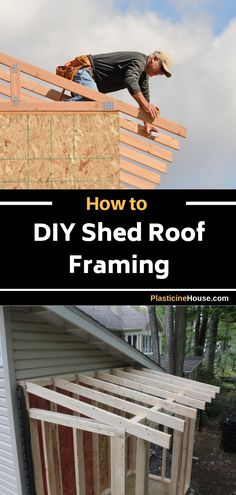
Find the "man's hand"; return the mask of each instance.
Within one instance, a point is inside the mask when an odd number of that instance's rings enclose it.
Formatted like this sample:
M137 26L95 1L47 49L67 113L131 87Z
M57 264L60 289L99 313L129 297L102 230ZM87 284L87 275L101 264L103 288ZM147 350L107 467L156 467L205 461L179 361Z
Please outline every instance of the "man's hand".
M142 104L140 105L143 110L150 114L153 119L155 119L160 113L159 109L153 104L146 102L148 103Z
M155 133L159 134L158 128L155 126L151 124L144 122L145 132L146 130L147 135L151 135L152 132L157 132Z
M158 107L151 103L147 101L143 94L141 92L132 95L139 105L139 107L150 115L152 119L155 119L160 113L160 111Z

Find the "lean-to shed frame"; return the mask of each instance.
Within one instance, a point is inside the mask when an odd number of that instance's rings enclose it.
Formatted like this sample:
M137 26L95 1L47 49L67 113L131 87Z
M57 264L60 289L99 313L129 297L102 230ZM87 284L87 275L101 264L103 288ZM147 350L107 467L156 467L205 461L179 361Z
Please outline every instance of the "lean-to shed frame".
M110 187L122 187L155 188L160 182L160 173L167 173L167 165L173 162L172 150L178 150L180 145L176 136L186 137L186 131L183 126L159 116L153 123L161 130L157 137L147 136L142 122L152 122L147 113L132 105L65 79L52 73L0 52L0 108L1 126L3 135L0 141L0 160L7 170L15 166L15 183L11 174L1 176L1 187L36 187L40 181L42 187L99 188ZM27 143L24 136L17 144L21 152L16 163L16 153L12 141L12 135L19 135L18 122L27 136ZM91 101L84 102L65 102L71 92L78 92ZM81 129L86 127L90 128L83 135L78 147L78 138ZM36 128L45 129L43 141L36 132ZM63 169L59 175L59 165L63 161ZM74 119L70 129L70 117ZM13 134L9 133L9 121ZM95 127L98 136L91 130ZM89 140L91 149L85 144ZM68 128L67 136L62 133ZM91 146L95 140L97 146ZM59 145L64 138L63 146ZM47 168L49 162L52 168Z
M190 483L194 434L197 409L203 410L206 403L211 401L219 390L217 387L170 375L148 358L74 306L14 306L0 309L0 322L2 353L2 364L0 363L0 495L32 495L32 474L29 459L29 442L25 444L29 431L24 410L28 411L30 426L30 436L34 465L34 476L37 495L120 494L150 495L155 494L185 495ZM158 449L159 467L155 475L149 473L150 444L152 450ZM24 408L19 398L19 389L24 399Z

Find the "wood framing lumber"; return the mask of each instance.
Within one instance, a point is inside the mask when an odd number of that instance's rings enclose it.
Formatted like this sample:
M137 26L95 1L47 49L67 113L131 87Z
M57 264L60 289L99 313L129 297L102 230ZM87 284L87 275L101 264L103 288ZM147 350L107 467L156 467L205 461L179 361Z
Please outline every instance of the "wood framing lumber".
M126 453L125 438L125 434L116 434L111 440L110 448L111 452L111 495L126 495Z
M25 388L28 392L60 405L89 417L105 423L105 424L115 426L121 426L129 433L162 446L169 449L171 436L162 432L160 432L154 429L140 424L136 425L132 424L128 419L122 417L86 403L79 400L76 400L63 394L53 391L30 382L25 382Z
M183 440L181 452L181 458L180 471L178 487L178 495L185 495L185 485L186 473L187 457L188 453L189 437L189 420L187 420L185 426L185 430L183 436Z
M137 404L131 403L129 401L121 399L97 392L96 394L96 401L102 402L104 398L106 404L110 405L113 407L118 408L122 407L128 412L135 415L142 414L147 418L158 423L180 431L184 431L184 421L182 420L158 411L159 412L154 412L153 409L146 408ZM100 380L84 376L86 375L79 375L80 382L89 386L99 388L103 390L108 391L107 385ZM127 393L126 396L127 398L134 399L135 394L137 399L137 394L130 393L130 398ZM92 398L93 394L91 388L86 390L92 393L88 394L89 398ZM159 404L155 404L154 406L159 408L162 406ZM114 389L113 392L118 393ZM78 395L80 394L78 388ZM74 392L74 387L72 387ZM72 386L75 384L71 384Z
M130 173L142 178L147 179L155 184L160 184L160 175L154 172L150 171L146 168L141 167L140 165L136 165L121 158L120 162L120 166L123 171Z
M109 112L116 112L118 108L114 107L111 109L106 108L103 103L97 102L72 102L68 103L60 102L53 102L55 101L45 102L40 100L28 101L29 100L20 102L13 106L12 103L7 101L1 102L0 107L0 112L53 112L57 113L62 112L66 113L71 112L104 112L109 110Z
M145 386L135 383L130 380L123 379L118 377L101 371L102 372L97 372L97 377L107 383L108 388L106 389L109 391L113 391L115 394L120 395L125 397L129 397L135 400L151 405L159 405L165 410L169 412L191 418L196 419L197 415L196 409L182 405L163 399L159 398L154 394L153 396L149 394L148 389L146 394ZM109 387L110 383L115 389Z
M138 152L132 149L122 145L120 145L120 155L124 157L137 162L143 165L145 165L149 167L159 171L163 173L167 173L167 169L166 164L165 164L161 162L160 161Z
M126 400L120 399L101 392L60 379L55 378L55 383L57 387L74 393L85 397L98 402L135 415L141 415L145 418L157 423L166 424L172 428L176 428L180 431L184 431L184 421L178 418L174 418L167 415L163 413L154 411L145 407L130 402ZM160 406L153 406L156 407Z
M190 419L189 422L189 430L188 439L187 456L186 466L185 477L185 486L184 488L185 494L189 488L190 484L192 466L193 454L194 442L195 428L196 420Z
M179 476L180 472L181 454L181 450L183 439L183 434L179 432L175 431L173 437L172 457L171 476L170 495L180 495L178 489Z
M20 101L21 88L20 83L20 72L17 65L14 65L10 70L10 87L11 101L14 103L16 103Z
M113 436L124 431L122 428L108 426L93 419L86 419L79 416L72 415L60 413L55 412L42 409L30 408L29 411L29 417L33 419L72 428L82 430L107 436Z
M150 143L149 141L136 138L125 132L120 132L120 142L127 145L131 146L151 155L152 155L172 163L173 161L172 153L171 152Z
M53 434L53 425L46 423L45 424L42 420L41 425L42 431L43 447L45 467L46 478L47 486L47 491L48 495L61 494L61 489L59 473L59 460L58 456L59 454L56 448L55 441L54 443L55 437Z
M149 450L149 444L142 439L138 438L136 448L136 465L135 488L135 495L148 495L148 468L149 468L148 464L149 458L148 454Z
M37 495L44 495L44 491L42 469L42 462L40 450L39 435L38 429L38 425L36 420L32 418L30 418L30 430L31 448L33 460L34 470L34 474L35 484Z
M79 430L73 428L73 443L74 461L75 477L76 495L86 495L86 491L85 470L84 454L83 439L83 431Z
M127 373L133 374L139 376L143 381L145 383L152 385L156 384L158 388L162 388L171 392L177 393L181 393L185 396L198 399L207 402L211 402L211 397L207 394L197 390L198 391L192 390L189 385L189 388L187 383L179 385L170 383L169 381L163 381L161 376L157 377L150 378L150 375L142 371L137 370L129 368Z
M164 376L170 380L176 381L180 383L186 383L186 381L189 385L193 385L193 387L201 388L203 390L212 391L216 393L220 393L220 387L195 380L183 378L184 377L177 377L177 376L165 373ZM163 373L155 370L150 370L146 368L142 368L140 369L151 375L155 375L159 376L164 374Z
M119 121L120 125L120 127L136 134L144 137L147 139L157 143L162 144L176 150L180 150L180 145L178 139L173 137L166 134L163 134L159 132L158 135L147 135L146 131L144 126L137 123L138 122L128 120L121 117L120 117Z
M138 177L130 174L123 171L120 172L120 177L121 183L128 184L129 186L133 186L137 188L144 189L155 189L155 187L156 187L154 183L143 179L141 179Z
M29 91L40 96L51 99L55 101L59 101L60 100L61 92L47 87L27 78L21 77L21 88ZM5 71L1 69L0 70L0 79L4 80L6 82L10 82L10 78L9 71ZM69 97L65 96L64 98L65 100ZM38 101L37 97L33 97L37 99L37 101Z
M10 98L11 96L11 91L10 86L5 86L7 85L0 84L0 94L4 95ZM30 95L28 95L23 92L21 92L21 101L37 101L38 103L38 100ZM3 100L6 102L8 102L8 100Z
M116 376L130 380L132 383L132 387L134 388L136 387L135 382L136 382L143 387L138 390L166 399L172 399L181 404L200 409L205 410L205 402L196 399L190 398L184 395L171 392L163 389L157 388L156 383L153 385L149 385L147 380L144 382L142 377L128 373L120 371L114 369L113 372Z
M0 52L0 63L9 67L16 65L18 66L20 71L66 90L78 93L92 100L99 101L108 101L118 103L119 111L140 119L147 122L151 122L159 127L167 130L183 137L186 137L186 129L181 125L163 118L159 117L153 120L147 113L129 104L127 104L117 99L108 97L101 93L56 75L32 65L4 54Z
M167 449L163 449L162 455L161 470L161 477L163 481L166 477L166 471L167 455ZM168 429L166 426L164 429L165 434L166 433L168 433Z

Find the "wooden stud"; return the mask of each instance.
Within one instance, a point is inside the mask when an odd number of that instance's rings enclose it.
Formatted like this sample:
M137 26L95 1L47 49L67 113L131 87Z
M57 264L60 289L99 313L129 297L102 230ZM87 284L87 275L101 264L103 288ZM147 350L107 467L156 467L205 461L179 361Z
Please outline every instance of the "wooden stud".
M167 449L163 449L162 456L161 474L162 481L163 480L166 478L166 471L167 455ZM168 428L166 427L164 427L164 432L167 433L168 433Z
M148 442L147 442L142 439L138 438L137 440L136 455L136 465L135 488L135 495L148 495L148 478L149 446Z
M10 70L10 88L11 100L13 103L14 104L18 104L20 101L21 88L20 87L20 72L18 66L15 64L14 63Z
M53 425L49 423L46 423L42 421L41 424L42 431L43 447L45 466L47 489L48 495L54 495L60 492L60 483L59 470L58 453L56 449Z
M85 471L84 459L83 440L83 431L73 428L73 439L74 457L75 475L76 495L86 495Z
M125 438L125 434L118 434L110 439L111 445L111 495L125 495L126 491L126 451Z
M189 423L190 419L186 420L185 430L183 436L183 441L181 453L181 459L180 472L178 488L178 495L185 495L185 485L186 473L187 457L188 453L189 435Z
M188 439L187 458L186 466L185 479L185 494L189 488L190 484L191 476L192 465L193 453L194 442L195 428L196 420L190 418L189 423L189 434Z
M181 495L179 491L178 490L179 474L180 470L181 452L182 443L183 439L183 434L180 432L175 431L173 437L172 459L171 476L170 495Z
M30 417L30 414L29 417L30 430L31 448L33 461L34 471L35 487L37 495L44 495L43 471L42 466L42 462L40 448L38 424L37 420ZM23 386L25 399L26 407L29 414L30 406L29 394L25 390Z

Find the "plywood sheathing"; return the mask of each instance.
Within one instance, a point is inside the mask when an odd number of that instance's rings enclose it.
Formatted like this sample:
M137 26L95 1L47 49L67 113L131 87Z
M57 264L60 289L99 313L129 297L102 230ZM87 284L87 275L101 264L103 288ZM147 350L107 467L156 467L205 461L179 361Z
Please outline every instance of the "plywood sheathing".
M119 123L118 114L107 112L59 113L5 113L0 115L0 188L28 188L43 188L47 189L54 188L74 189L95 188L118 188L120 183L119 142Z

